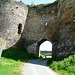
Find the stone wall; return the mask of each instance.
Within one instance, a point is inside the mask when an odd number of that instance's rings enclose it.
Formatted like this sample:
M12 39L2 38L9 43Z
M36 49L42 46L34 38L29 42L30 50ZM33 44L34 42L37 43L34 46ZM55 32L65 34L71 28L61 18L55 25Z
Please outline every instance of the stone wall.
M58 43L57 48L57 55L58 57L62 56L66 56L71 53L74 52L75 52L75 34L74 36L75 32L75 0L59 0L58 6L59 10L58 14L58 18L59 22L58 20L59 29L58 33L59 35L59 39L57 45Z
M56 20L57 16L57 4L55 1L54 3L46 5L42 5L32 6L34 7L29 6L29 10L26 22L25 26L21 39L25 40L24 47L26 47L33 44L34 43L38 42L39 40L45 38L45 39L49 38L51 41L53 39L55 32L56 28L55 30L53 29L57 27L53 25L50 23L54 20Z
M74 37L75 31L74 32L75 28L75 16L74 18L75 14L75 0L59 0L57 4L57 2L47 5L43 6L42 4L42 7L40 6L29 7L29 10L27 18L25 27L22 35L21 40L25 40L25 43L22 45L27 48L27 50L31 53L33 52L34 54L35 49L33 49L33 45L39 41L41 39L50 39L53 43L53 55L54 57L58 56L56 57L66 56L72 52L75 52L75 37L74 39L75 35ZM47 26L46 24L47 21Z
M28 12L28 8L24 3L20 1L21 2L18 2L14 0L1 0L0 3L0 38L1 38L5 39L7 44L6 43L7 47L14 45L19 39L21 35L22 34L19 34L19 29L21 32L20 33L22 33L22 32L24 28L26 17ZM19 27L20 23L22 25L20 29Z

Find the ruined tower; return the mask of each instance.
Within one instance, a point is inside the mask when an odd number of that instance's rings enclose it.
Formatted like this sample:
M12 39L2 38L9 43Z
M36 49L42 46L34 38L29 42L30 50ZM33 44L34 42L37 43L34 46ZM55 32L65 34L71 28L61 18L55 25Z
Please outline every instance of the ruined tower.
M0 38L2 38L6 40L7 46L13 46L19 39L24 28L26 17L28 12L28 8L24 3L20 1L10 0L0 0Z

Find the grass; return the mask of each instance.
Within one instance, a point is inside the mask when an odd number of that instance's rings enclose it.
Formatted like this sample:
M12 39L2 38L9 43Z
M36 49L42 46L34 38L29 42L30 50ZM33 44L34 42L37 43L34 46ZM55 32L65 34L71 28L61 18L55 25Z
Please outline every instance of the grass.
M45 58L45 54L40 53L40 58Z
M74 55L70 55L69 57L62 59L64 60L59 60L49 59L47 65L55 71L59 73L59 75L74 75L75 70L74 72L75 68L75 54L72 54Z
M0 75L21 75L21 66L23 66L23 63L19 62L21 61L16 61L12 59L9 59L2 57L0 59Z
M52 54L48 55L41 53L40 54L40 58L52 58Z
M15 60L26 61L26 60L35 59L36 58L33 54L29 54L25 48L21 47L17 47L15 48L10 48L3 51L2 56L3 57L10 58Z
M23 66L26 61L31 60L36 58L33 54L29 54L26 50L25 48L20 48L16 47L18 48L10 48L3 51L2 56L0 59L0 75L21 75L21 71Z

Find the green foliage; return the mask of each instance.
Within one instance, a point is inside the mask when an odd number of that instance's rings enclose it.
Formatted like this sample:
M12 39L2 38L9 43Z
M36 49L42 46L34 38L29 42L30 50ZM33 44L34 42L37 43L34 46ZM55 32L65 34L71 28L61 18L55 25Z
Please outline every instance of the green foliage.
M40 58L45 58L45 55L41 53L40 54Z
M37 58L32 54L29 54L26 50L25 48L21 48L17 47L18 48L12 48L6 49L4 50L1 58L0 59L0 75L21 75L21 71L24 64L24 63L20 61L22 61L26 62L26 61ZM6 58L5 59L5 57L6 57ZM14 59L14 60L13 61L13 59Z
M58 2L58 0L55 1Z
M36 8L38 10L44 9L44 8L49 6L52 5L56 4L58 1L58 0L53 3L43 4L41 4L35 5L33 1L31 5L28 5L29 8Z
M48 63L48 66L54 70L59 73L62 73L62 75L74 75L73 69L74 71L75 67L75 54L73 54L74 55L70 55L68 58L64 58L64 59L60 61L58 60L56 61L52 59L50 60L49 58L47 65Z
M10 58L15 60L19 60L22 61L31 59L36 58L33 54L29 54L26 50L25 48L19 47L21 48L17 47L15 48L10 48L3 51L2 56L3 57Z

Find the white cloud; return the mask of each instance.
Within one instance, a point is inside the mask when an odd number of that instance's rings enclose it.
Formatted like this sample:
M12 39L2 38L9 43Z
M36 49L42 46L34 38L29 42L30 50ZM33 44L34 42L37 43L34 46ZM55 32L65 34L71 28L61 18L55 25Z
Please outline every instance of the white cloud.
M41 44L39 49L42 51L52 51L52 43L48 41L45 41L45 42Z

